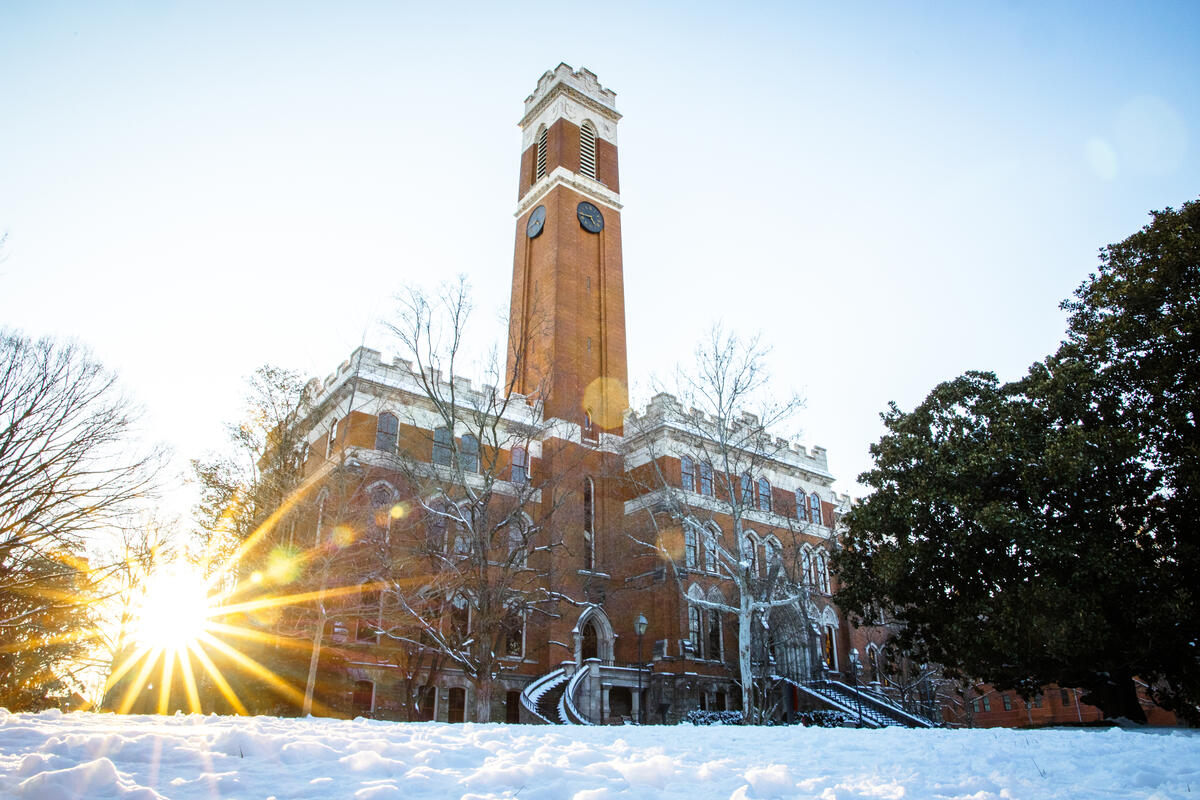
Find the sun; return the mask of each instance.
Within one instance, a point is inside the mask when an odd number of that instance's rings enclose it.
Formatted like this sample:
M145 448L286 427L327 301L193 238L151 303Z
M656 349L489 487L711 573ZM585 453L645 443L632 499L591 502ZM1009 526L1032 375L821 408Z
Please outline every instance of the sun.
M210 595L207 583L201 575L186 565L173 565L148 577L142 601L135 617L133 637L141 646L155 650L174 652L185 650L203 636L208 629L216 605Z

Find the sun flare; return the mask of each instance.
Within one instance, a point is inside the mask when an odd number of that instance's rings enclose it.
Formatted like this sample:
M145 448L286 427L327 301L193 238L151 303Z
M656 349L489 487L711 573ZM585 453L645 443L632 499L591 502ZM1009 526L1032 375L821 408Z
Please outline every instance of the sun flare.
M134 637L141 646L168 651L179 651L188 648L206 632L214 607L206 582L198 573L185 566L177 565L149 576L144 596L136 617Z

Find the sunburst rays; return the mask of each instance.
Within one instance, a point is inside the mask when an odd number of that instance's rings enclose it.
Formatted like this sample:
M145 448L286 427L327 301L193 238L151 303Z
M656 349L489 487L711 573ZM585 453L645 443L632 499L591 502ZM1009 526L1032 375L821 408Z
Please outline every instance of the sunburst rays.
M297 581L333 549L351 541L354 536L331 536L322 544L306 549L278 543L272 532L301 499L301 489L216 564L212 551L204 554L200 567L189 570L177 565L165 576L143 575L141 580L147 599L132 625L132 643L115 663L104 690L111 707L120 714L151 709L160 714L183 707L192 712L210 711L219 696L234 713L247 714L252 703L235 684L247 678L297 708L305 699L305 684L291 682L246 651L256 646L307 657L314 647L311 639L280 635L270 623L281 609L338 601L360 593L383 590L384 584L359 584L288 590L288 585ZM331 711L314 698L313 713L327 714ZM245 576L247 562L262 567Z

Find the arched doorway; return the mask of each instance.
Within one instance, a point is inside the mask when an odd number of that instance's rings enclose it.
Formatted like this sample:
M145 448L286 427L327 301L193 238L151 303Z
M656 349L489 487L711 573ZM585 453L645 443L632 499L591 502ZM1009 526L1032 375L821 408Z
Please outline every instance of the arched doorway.
M608 617L599 606L591 605L583 610L573 630L575 658L577 664L588 658L597 658L606 663L611 663L613 659L615 635Z
M599 633L596 628L595 620L589 620L584 626L582 638L581 655L581 659L586 660L592 658L598 658L598 647Z

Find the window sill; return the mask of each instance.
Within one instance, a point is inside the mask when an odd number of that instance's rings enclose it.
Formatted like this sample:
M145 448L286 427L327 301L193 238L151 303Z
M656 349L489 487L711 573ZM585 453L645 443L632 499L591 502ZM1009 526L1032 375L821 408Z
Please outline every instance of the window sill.
M585 576L596 577L607 579L611 580L611 574L592 570L578 569L577 574Z

